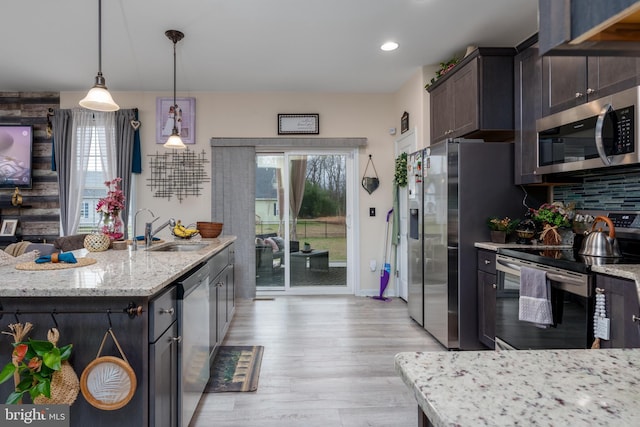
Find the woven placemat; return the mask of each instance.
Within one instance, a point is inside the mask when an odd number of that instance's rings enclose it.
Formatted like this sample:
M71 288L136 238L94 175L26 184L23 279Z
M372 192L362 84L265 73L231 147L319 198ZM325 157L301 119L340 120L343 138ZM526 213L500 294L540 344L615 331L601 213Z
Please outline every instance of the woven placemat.
M77 263L67 263L63 262L53 263L43 263L39 264L34 262L34 261L17 264L15 266L16 269L21 270L38 271L43 270L54 270L74 268L81 267L93 264L97 262L97 260L92 258L82 257L84 258L77 258Z

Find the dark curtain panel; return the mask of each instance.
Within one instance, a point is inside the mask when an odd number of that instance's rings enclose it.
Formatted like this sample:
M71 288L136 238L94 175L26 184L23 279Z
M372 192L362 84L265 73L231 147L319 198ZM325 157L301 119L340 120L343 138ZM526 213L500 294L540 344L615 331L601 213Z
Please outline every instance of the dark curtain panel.
M68 109L57 110L51 119L52 120L53 150L53 160L52 165L57 172L59 189L60 211L61 226L62 228L61 233L62 237L67 235L68 220L67 215L67 208L70 195L68 183L70 179L71 161L71 147L73 131L72 125L73 123L72 114L72 110Z
M136 119L136 109L121 109L115 112L115 132L117 152L118 153L116 169L117 176L122 177L121 186L125 200L129 201L131 193L131 176L134 154L134 149L135 135L138 131L132 126L132 121ZM127 203L124 208L122 214L125 230L125 239L128 239L128 222L129 204Z

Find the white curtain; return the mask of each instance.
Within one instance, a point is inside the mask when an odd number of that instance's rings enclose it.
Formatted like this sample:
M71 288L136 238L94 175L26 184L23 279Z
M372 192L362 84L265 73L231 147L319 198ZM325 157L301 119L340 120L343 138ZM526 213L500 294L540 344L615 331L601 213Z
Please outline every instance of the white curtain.
M69 179L69 187L67 203L67 221L66 228L68 235L76 234L80 220L81 203L85 185L86 175L92 138L95 129L94 122L94 112L80 108L72 110L73 131L71 140L71 157Z
M115 113L96 113L96 129L104 130L105 134L103 139L98 138L96 141L104 142L104 144L98 144L101 152L100 156L102 163L102 168L105 181L111 181L117 177L117 163L118 157L116 144L115 125Z
M87 172L89 168L90 153L93 145L96 154L101 160L104 180L113 180L117 175L117 155L115 137L115 114L106 112L97 112L79 108L72 111L74 133L72 134L71 165L78 165L70 169L69 186L69 196L67 201L68 223L66 228L68 235L76 234L79 226Z

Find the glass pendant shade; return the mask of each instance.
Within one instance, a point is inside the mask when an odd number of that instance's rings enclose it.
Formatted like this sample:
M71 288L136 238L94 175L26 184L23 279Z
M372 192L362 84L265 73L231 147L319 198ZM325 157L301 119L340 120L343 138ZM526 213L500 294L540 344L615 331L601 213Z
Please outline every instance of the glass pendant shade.
M104 79L100 74L96 78L96 84L89 91L86 97L79 102L79 105L85 108L96 111L109 112L117 111L120 107L115 102L104 84Z
M170 137L169 137L167 141L163 146L165 148L182 149L186 148L186 146L178 134L176 129L175 128Z

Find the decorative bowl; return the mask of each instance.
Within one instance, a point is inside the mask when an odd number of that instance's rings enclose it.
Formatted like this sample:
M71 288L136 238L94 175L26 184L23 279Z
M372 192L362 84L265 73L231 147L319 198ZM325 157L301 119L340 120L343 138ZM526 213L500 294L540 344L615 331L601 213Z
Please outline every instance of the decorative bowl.
M201 236L204 238L213 238L217 237L222 233L223 223L213 222L197 222L196 227L199 231Z

